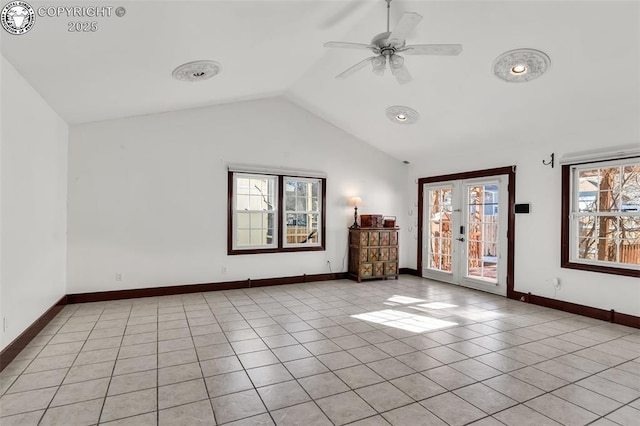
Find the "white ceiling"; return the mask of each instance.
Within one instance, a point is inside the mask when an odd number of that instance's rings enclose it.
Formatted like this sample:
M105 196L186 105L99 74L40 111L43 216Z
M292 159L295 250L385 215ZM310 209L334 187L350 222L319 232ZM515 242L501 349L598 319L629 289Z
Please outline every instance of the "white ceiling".
M37 17L33 29L26 35L12 36L2 31L1 52L63 118L73 124L283 95L335 125L401 160L449 149L477 150L488 145L496 149L515 143L555 143L565 138L607 137L607 130L613 127L630 140L616 140L614 144L637 143L640 129L640 1L576 1L392 0L391 27L405 10L420 13L424 18L408 39L408 44L439 43L462 43L465 50L457 57L405 56L405 63L415 81L400 87L388 71L381 79L365 68L344 81L332 77L369 55L367 51L322 48L323 42L331 40L367 43L387 26L385 0L191 1L120 1L116 5L126 7L126 16L95 19L99 27L94 33L69 33L67 17ZM551 58L551 69L539 79L523 84L506 83L493 76L490 65L497 56L514 48L534 48L546 52ZM172 80L171 71L180 64L199 59L214 59L222 64L222 73L210 80L193 84ZM401 126L386 120L385 108L392 105L408 105L421 113L421 120L413 126ZM33 7L69 5L69 2L31 2ZM108 3L80 1L73 4L103 6Z

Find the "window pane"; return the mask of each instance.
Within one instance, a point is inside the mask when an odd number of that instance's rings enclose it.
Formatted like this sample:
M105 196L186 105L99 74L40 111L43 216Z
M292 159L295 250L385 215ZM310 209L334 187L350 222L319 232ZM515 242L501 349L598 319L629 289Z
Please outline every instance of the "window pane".
M263 218L267 215L264 213L251 213L250 215L251 219L250 222L251 228L262 228L264 227L264 223Z
M237 193L240 194L249 194L250 192L250 179L244 178L238 178L236 182Z
M249 213L239 212L237 215L237 225L238 229L245 229L250 227L250 215Z
M305 197L309 195L311 183L309 182L298 182L298 194L296 195Z
M630 238L635 239L640 238L640 217L620 216L620 230L621 238L626 239Z
M598 256L598 260L602 261L615 262L617 261L617 244L615 241L608 239L599 239L598 242L597 252Z
M640 211L640 165L636 165L634 166L627 166L623 168L622 194L621 195L621 211L633 211L637 212Z
M263 210L263 204L262 200L259 196L255 195L251 195L250 197L249 204L249 210Z
M640 265L640 217L621 216L619 222L620 232L619 230L620 243L619 252L620 262L636 265Z
M578 258L583 259L590 259L592 260L596 258L596 250L597 248L596 243L596 239L592 237L587 237L585 238L580 238L578 246Z
M638 238L631 240L621 240L619 249L620 255L620 262L635 265L640 265L640 239Z
M250 244L250 230L238 230L237 233L237 238L236 245L239 246L249 246Z
M249 195L242 194L238 194L236 198L236 209L239 210L248 210L250 202L249 203L250 197ZM248 192L248 188L247 186L247 190Z
M598 210L602 212L607 211L613 211L618 210L618 207L620 195L620 174L621 168L619 167L600 168L599 189L599 193Z
M296 207L296 199L295 197L291 197L287 196L290 194L286 194L285 197L285 209L288 211L295 211Z
M581 170L578 174L578 211L588 212L597 211L596 204L598 189L598 169L594 169L590 170Z
M238 248L245 248L269 246L277 243L274 232L275 224L275 216L277 177L271 176L259 176L235 174L235 182L234 187L237 193L233 193L235 209L235 237L234 246Z
M309 227L309 229L314 230L318 230L319 228L319 214L309 214L308 216L308 220L310 224Z
M266 243L266 230L259 229L259 230L252 229L251 232L251 244L256 246L261 245L265 245Z
M320 197L320 180L286 178L285 185L293 190L285 191L285 204L287 212L285 219L285 242L292 245L303 244L319 244L319 239L318 231L320 225L321 219L319 214L310 214L307 212L319 212L322 201Z
M596 216L584 216L579 218L578 227L578 234L581 238L594 236L596 233Z
M295 182L288 180L286 181L285 182L285 192L289 195L295 195L296 188L295 183Z
M307 198L305 197L297 197L296 210L299 211L306 211L307 209Z

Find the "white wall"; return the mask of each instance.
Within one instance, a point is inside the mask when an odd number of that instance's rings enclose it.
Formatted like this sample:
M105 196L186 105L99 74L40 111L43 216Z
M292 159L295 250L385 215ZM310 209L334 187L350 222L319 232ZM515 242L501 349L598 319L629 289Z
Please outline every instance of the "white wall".
M66 293L66 205L68 126L2 56L1 63L1 162L1 204L0 298L1 311L7 322L7 330L1 333L0 348L5 347Z
M551 137L546 141L529 140L525 133L512 141L512 147L493 151L483 151L480 143L475 151L460 152L443 157L444 153L439 153L421 161L416 161L409 172L408 198L417 203L418 185L414 182L417 178L506 166L516 165L516 203L531 203L531 214L516 214L515 243L515 290L574 303L639 316L640 312L640 279L560 268L561 167L557 163L558 158L567 153L606 147L599 135L594 135L593 140ZM616 145L626 145L639 139L638 131L629 126L625 129L612 129L607 141L617 141ZM413 244L405 249L409 256L408 265L414 269L417 264L417 245ZM548 160L550 154L555 151L556 167L543 166L542 160ZM552 277L559 277L561 285L558 290L549 282Z
M330 260L333 272L346 271L347 229L353 219L353 209L347 206L348 197L360 195L364 203L359 212L400 216L403 203L407 167L281 97L255 101L73 126L70 131L69 176L68 294L74 293L286 276L330 272L326 260ZM227 200L227 163L245 163L288 168L319 170L327 172L327 252L286 253L228 256L226 252ZM116 281L116 273L122 274L122 281Z

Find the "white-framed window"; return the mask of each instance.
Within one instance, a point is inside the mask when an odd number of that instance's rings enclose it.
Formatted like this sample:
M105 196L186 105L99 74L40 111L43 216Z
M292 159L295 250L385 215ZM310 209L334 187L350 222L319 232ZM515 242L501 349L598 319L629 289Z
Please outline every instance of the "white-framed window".
M596 271L625 275L637 275L640 268L640 157L578 164L567 165L563 184L566 188L563 192L563 205L568 204L569 210L563 226L567 241L563 245L563 266Z
M275 176L251 174L234 173L233 180L234 191L233 196L233 246L234 250L243 249L254 249L275 248L278 244L278 228L277 217L278 211L277 206L278 180Z
M228 236L227 240L228 254L245 254L302 251L325 250L325 241L326 177L320 177L277 174L269 168L265 173L241 170L237 171L230 168L229 172L228 217Z
M283 235L284 243L284 247L319 246L322 237L320 228L322 211L322 179L316 178L308 178L284 177L284 195L285 217Z

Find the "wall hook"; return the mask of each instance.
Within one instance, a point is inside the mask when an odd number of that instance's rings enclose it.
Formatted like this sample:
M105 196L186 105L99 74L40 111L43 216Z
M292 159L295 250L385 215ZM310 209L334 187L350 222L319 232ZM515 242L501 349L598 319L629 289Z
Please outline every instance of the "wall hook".
M555 153L551 153L550 158L550 160L546 161L542 160L543 165L549 165L553 168L554 168L555 160Z

